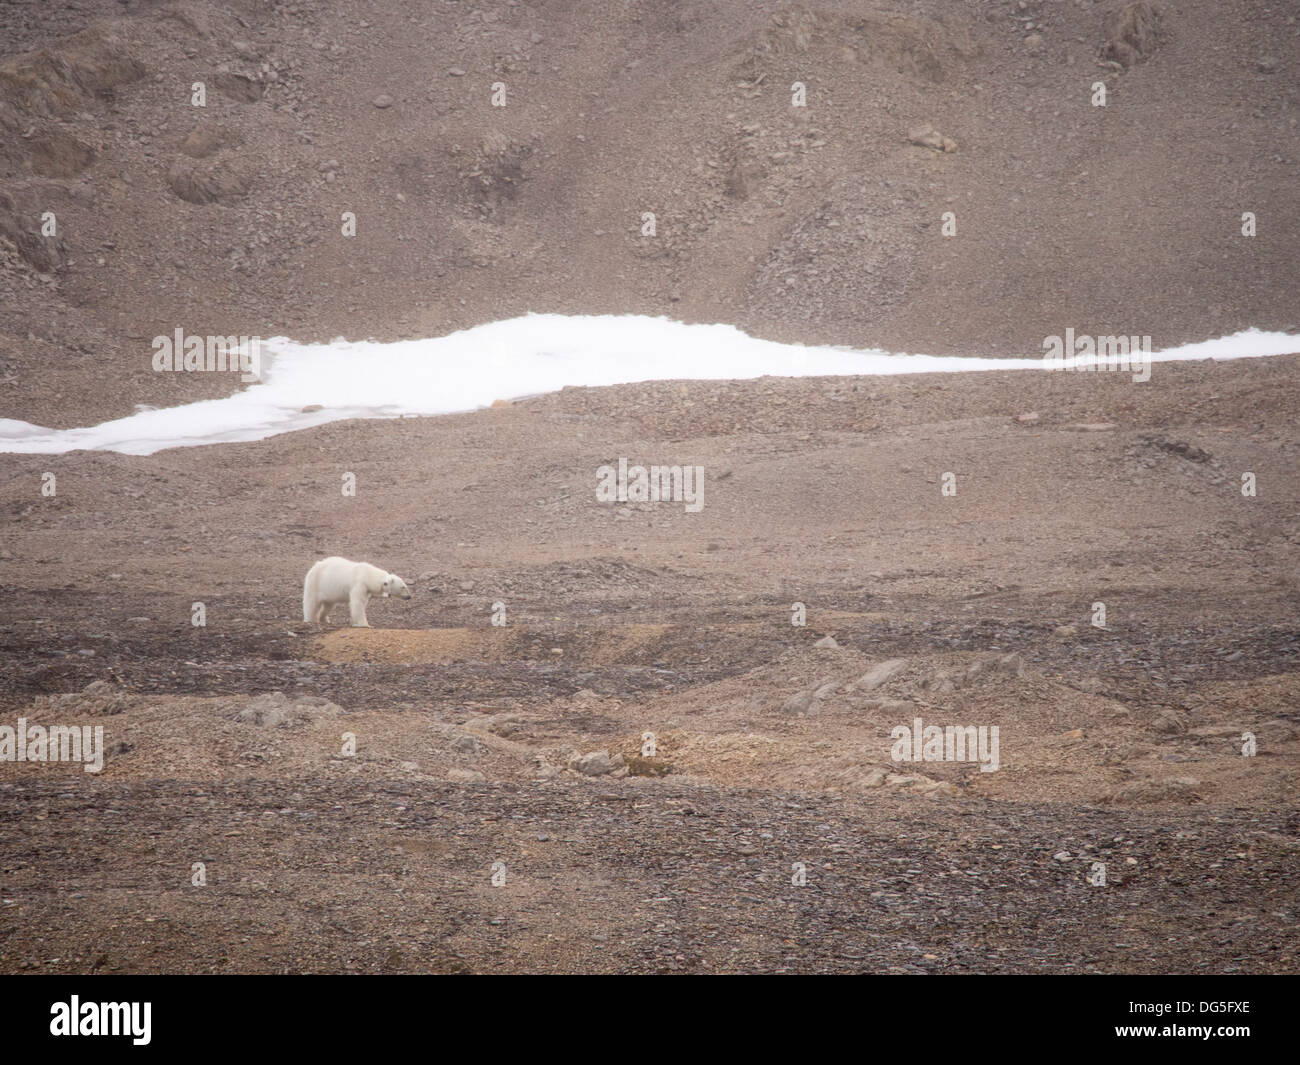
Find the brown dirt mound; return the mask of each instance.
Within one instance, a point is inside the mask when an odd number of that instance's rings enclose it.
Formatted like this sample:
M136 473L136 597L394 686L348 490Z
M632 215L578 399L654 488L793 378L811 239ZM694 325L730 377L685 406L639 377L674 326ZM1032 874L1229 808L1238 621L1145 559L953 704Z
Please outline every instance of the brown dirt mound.
M146 65L132 55L130 40L107 23L97 23L51 47L0 61L0 99L21 111L40 116L55 116L84 106L94 97L139 80L146 74Z
M251 174L228 163L217 161L208 165L200 165L187 160L178 160L168 172L167 181L169 186L178 197L189 203L200 205L215 203L233 203L246 197L254 182Z
M42 273L50 273L62 268L66 262L62 241L55 236L44 236L39 228L31 224L32 219L40 218L39 202L29 194L16 199L0 191L0 237L12 243L23 260Z
M1101 51L1102 59L1116 62L1126 68L1149 59L1155 52L1161 41L1163 33L1162 17L1159 9L1145 0L1139 0L1107 14L1105 21L1106 40Z
M548 634L514 628L446 628L419 630L341 628L318 638L311 647L312 656L329 662L430 663L471 660L475 661L546 660L579 653L585 661L597 664L646 660L652 647L671 631L668 625L631 624L594 632Z

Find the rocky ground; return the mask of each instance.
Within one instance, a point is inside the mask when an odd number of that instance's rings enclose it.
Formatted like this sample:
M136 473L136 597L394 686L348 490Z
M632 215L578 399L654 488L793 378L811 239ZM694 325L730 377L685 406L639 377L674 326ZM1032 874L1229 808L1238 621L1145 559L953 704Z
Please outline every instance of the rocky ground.
M144 459L84 453L61 458L58 497L32 497L48 457L10 460L1 650L5 720L104 726L105 767L97 777L69 764L4 768L1 966L44 971L622 971L1293 972L1299 840L1295 430L1269 408L1296 403L1295 358L1223 364L1158 366L1147 385L1048 374L635 386L566 392L460 417L340 424L257 443L169 451ZM373 558L409 577L414 598L372 603L370 630L313 630L298 619L301 575L308 560L334 551ZM597 503L595 468L622 452L637 460L702 464L707 505ZM891 729L924 722L999 727L1000 767L892 760ZM345 499L334 482L343 468L358 474L358 497ZM1259 495L1241 495L1241 470L1256 473ZM957 472L957 496L941 496L942 473ZM1102 861L1107 885L1086 882Z
M0 763L0 972L1295 972L1300 844L1298 356L1224 363L1157 364L1146 384L1119 374L1016 373L646 384L562 392L446 418L338 423L257 442L124 455L0 456L0 723L103 727L104 767ZM153 375L148 337L174 329L328 337L431 335L524 311L636 311L735 323L761 336L958 353L1035 351L1051 332L1152 333L1158 347L1251 326L1295 328L1295 17L1283 5L1188 3L1149 21L1141 4L842 3L753 10L746 4L109 4L5 4L0 66L0 416L66 427L231 390L207 375ZM372 561L407 578L413 599L372 603L369 630L314 629L300 621L301 578L314 559L333 553ZM596 469L618 461L703 466L706 505L598 503ZM999 728L999 766L891 758L893 728L924 723ZM794 79L807 81L809 108L788 107ZM1093 80L1111 87L1106 110L1087 104ZM338 235L343 210L360 216L353 244ZM660 215L653 243L640 237L642 210ZM509 87L504 111L487 103L493 81ZM1258 213L1258 236L1240 236L1242 211Z

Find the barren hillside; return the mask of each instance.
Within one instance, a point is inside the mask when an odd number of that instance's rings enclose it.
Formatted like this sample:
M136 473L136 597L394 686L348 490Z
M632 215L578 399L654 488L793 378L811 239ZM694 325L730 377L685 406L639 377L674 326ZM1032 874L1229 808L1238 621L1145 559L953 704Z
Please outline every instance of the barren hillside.
M150 370L150 338L173 331L305 338L429 336L530 311L665 313L689 321L724 321L769 338L942 353L1034 353L1049 333L1151 334L1157 348L1252 327L1297 328L1296 15L1283 4L1199 2L1172 5L1149 25L1110 17L1122 4L933 0L915 3L588 2L150 3L6 4L0 68L0 241L4 290L0 362L7 379L0 415L62 427L232 389L209 375L160 376ZM928 125L953 152L910 143ZM1257 236L1242 237L1242 212L1257 216ZM55 213L57 235L40 235L44 212ZM343 212L356 215L356 236L342 236ZM794 83L805 85L806 107L791 106ZM642 236L644 212L655 214L655 237ZM955 215L956 235L942 236L944 212ZM193 83L204 83L205 107L193 106ZM1106 106L1094 106L1095 82L1107 86Z

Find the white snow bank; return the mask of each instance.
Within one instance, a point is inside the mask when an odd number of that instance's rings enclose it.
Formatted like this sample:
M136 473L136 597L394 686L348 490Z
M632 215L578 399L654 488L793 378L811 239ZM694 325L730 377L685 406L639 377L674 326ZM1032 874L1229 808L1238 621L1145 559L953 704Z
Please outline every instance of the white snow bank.
M91 427L55 431L21 421L0 419L0 453L61 453L81 448L147 455L164 448L259 439L336 420L441 414L480 408L494 401L555 391L566 386L598 386L654 380L691 379L745 379L766 376L872 375L1044 368L1042 355L1023 359L942 357L784 344L753 338L728 325L694 325L643 316L567 316L546 314L491 323L438 338L390 343L337 341L309 346L280 337L262 341L262 380L227 398L147 411ZM1300 336L1252 330L1152 354L1151 361L1246 358L1300 352ZM303 414L303 408L315 405L324 409Z

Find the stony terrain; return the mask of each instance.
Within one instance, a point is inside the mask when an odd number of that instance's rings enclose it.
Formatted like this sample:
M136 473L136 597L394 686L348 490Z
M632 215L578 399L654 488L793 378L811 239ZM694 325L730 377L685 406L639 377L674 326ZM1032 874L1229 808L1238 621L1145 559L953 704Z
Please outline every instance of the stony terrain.
M644 384L563 392L444 418L339 423L250 443L123 455L0 456L0 723L103 727L104 769L0 761L0 972L1296 972L1300 875L1299 356L1222 363L1157 364L1143 385L1118 374L1013 373ZM736 324L765 337L953 353L1034 351L1051 332L1152 333L1158 347L1253 327L1295 329L1296 15L1267 3L1144 5L957 2L753 6L740 3L108 3L5 5L0 42L0 416L65 427L231 391L230 380L150 372L148 337L174 329L319 338L426 336L526 311L655 313ZM402 573L415 597L371 604L369 631L302 623L301 578L313 559L336 552ZM598 503L596 469L617 460L704 467L705 505ZM892 759L892 729L924 723L999 728L999 766ZM1087 103L1096 79L1113 94L1104 111ZM808 108L788 106L794 79L808 84ZM344 210L358 212L357 238L338 234ZM640 236L642 210L659 215L655 240ZM958 236L940 236L942 211L956 211Z

